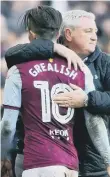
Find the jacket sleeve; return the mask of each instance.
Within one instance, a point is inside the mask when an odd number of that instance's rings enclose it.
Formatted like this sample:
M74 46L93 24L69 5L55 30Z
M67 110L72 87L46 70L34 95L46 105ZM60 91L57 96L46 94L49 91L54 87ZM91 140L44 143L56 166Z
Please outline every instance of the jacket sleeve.
M88 94L88 98L89 98L88 102L88 106L87 109L90 113L99 114L97 113L102 114L109 114L110 116L110 56L106 59L108 59L107 61L105 74L104 79L102 83L105 90L104 92L98 91L93 91Z
M37 39L35 40L34 40L30 43L24 44L20 44L9 49L8 50L5 55L5 58L7 65L8 68L12 67L14 65L29 61L34 60L41 59L45 59L52 58L53 56L54 51L53 53L53 51L54 45L52 41L43 39Z

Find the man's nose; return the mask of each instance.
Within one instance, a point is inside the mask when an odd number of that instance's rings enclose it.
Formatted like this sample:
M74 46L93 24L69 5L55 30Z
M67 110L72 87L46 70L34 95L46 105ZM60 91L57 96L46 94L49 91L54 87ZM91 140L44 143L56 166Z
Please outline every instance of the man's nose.
M97 34L96 33L92 33L91 38L92 41L97 41Z

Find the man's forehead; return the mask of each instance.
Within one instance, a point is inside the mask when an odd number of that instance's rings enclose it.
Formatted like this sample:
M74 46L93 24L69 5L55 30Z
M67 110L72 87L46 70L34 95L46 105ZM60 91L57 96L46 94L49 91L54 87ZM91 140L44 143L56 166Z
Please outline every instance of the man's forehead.
M81 17L80 19L79 17L79 25L78 26L82 28L96 28L97 29L96 23L94 19L89 18L85 17Z

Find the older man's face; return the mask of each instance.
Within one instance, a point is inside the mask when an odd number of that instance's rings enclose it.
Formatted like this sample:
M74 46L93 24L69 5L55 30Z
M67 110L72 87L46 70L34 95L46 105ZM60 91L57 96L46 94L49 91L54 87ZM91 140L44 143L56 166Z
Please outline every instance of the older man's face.
M88 55L93 52L94 52L97 42L97 29L95 21L91 19L84 17L79 19L79 24L73 31L72 29L71 36L72 37L71 44L71 49L75 50L78 53L84 55Z

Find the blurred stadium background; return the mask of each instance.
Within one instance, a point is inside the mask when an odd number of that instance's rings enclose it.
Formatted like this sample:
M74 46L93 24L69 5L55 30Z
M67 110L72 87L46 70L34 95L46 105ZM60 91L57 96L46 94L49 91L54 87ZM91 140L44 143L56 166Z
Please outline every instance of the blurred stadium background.
M7 68L4 57L6 50L16 44L28 42L27 34L24 31L21 27L18 22L19 18L24 12L26 10L37 6L38 5L48 5L53 7L63 13L69 10L76 9L80 9L93 12L96 16L96 22L99 30L98 33L98 43L101 48L104 52L110 53L110 1L66 1L68 0L62 1L38 1L33 1L29 0L31 1L1 1L1 15L0 13L1 27L1 73L0 71L1 77L1 83L0 92L1 96L0 103L0 109L2 105L2 97L5 80L7 71Z

